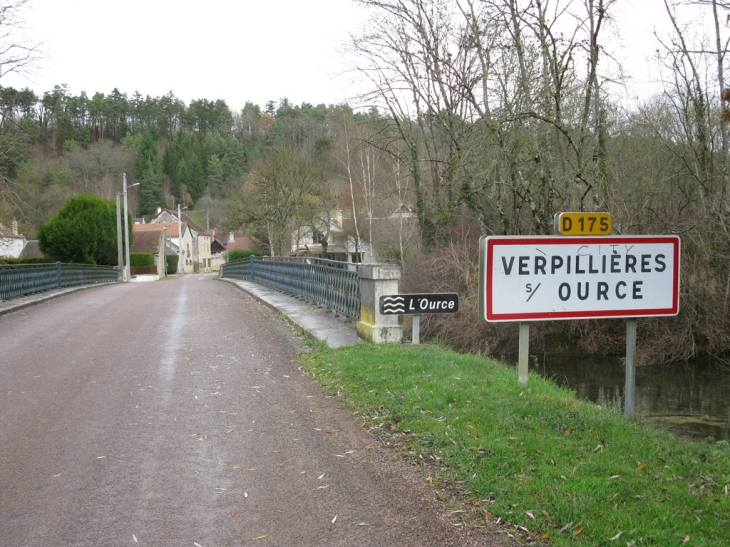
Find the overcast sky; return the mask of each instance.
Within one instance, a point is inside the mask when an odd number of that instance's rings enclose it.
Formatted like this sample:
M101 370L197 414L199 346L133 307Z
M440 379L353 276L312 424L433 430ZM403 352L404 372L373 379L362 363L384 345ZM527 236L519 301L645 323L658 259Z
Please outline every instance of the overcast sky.
M363 27L366 17L365 11L351 0L33 0L25 13L25 34L30 41L43 42L44 60L30 79L10 75L2 78L2 86L31 87L39 96L59 84L67 84L72 94L101 92L107 94L115 87L129 95L138 90L142 95L159 96L171 91L187 104L194 99L224 99L232 109L241 109L247 100L263 107L267 101L287 97L294 105L304 102L329 104L345 102L364 89L352 84L352 75L341 76L348 69L342 51L349 33L356 33ZM634 78L634 83L626 93L629 97L644 96L656 87L647 59L657 47L652 34L656 27L665 28L666 15L662 0L619 0L616 27L624 40L623 48L615 47L615 51Z

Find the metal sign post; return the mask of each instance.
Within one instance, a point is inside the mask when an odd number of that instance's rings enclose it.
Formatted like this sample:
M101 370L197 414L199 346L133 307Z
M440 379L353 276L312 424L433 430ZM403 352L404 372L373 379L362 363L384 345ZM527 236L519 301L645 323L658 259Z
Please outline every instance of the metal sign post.
M412 338L411 343L414 345L420 345L420 314L414 314L412 318Z

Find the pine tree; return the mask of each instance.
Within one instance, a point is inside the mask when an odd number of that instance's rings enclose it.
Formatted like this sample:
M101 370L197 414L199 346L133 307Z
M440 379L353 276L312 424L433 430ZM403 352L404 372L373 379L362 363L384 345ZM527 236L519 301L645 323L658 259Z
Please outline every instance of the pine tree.
M160 160L156 144L149 129L143 136L139 144L135 172L136 178L140 185L140 191L139 214L144 215L153 215L156 211L157 207L164 206L164 201L162 191L162 164Z

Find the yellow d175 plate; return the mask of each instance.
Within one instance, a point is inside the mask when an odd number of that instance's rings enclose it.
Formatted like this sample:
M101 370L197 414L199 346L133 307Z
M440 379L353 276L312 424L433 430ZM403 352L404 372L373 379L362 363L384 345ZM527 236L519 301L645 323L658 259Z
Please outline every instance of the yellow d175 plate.
M612 231L612 217L610 213L557 213L554 218L554 226L555 232L561 235L579 236L584 235L589 236L606 235L610 235Z

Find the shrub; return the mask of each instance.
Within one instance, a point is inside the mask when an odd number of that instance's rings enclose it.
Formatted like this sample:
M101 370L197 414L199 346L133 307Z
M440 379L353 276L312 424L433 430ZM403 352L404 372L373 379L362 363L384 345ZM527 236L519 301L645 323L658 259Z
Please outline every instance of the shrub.
M246 250L235 249L228 252L228 260L229 262L252 256L264 256L267 254L260 251Z
M140 267L141 266L152 266L155 264L154 257L153 253L135 252L130 254L130 266Z
M117 258L116 206L114 200L105 200L93 194L71 197L59 212L39 228L38 233L39 248L44 255L54 260L64 262L109 265L116 265ZM129 233L131 245L133 232L130 228ZM130 217L126 220L131 225Z
M179 257L178 255L165 255L167 270L167 274L173 274L177 272Z
M55 261L49 258L44 258L36 257L34 258L0 258L0 264L35 264L50 263L54 263Z

